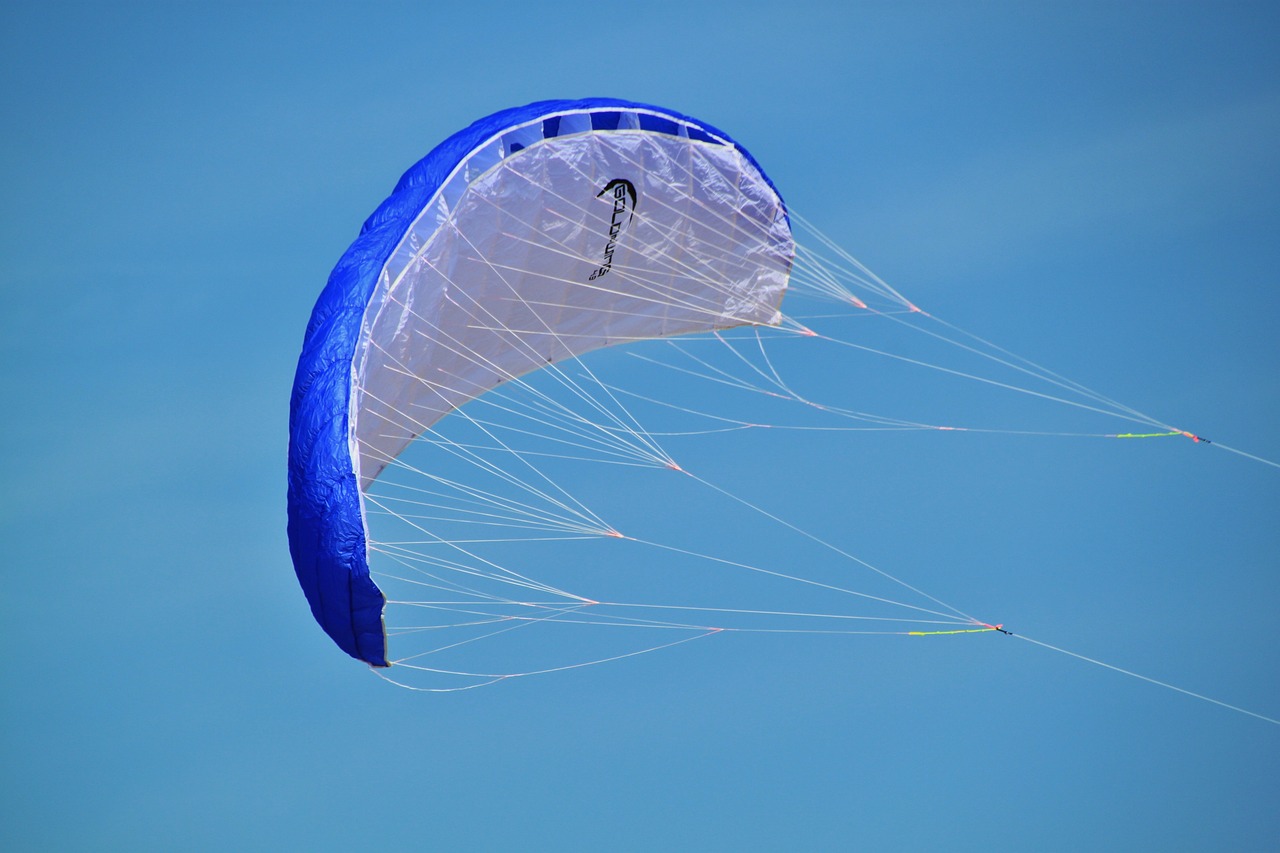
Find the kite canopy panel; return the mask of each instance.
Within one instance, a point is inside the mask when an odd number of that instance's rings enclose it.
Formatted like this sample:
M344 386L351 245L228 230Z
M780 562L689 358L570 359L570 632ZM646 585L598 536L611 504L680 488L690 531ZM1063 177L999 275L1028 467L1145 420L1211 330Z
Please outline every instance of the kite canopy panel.
M289 461L289 539L295 570L317 621L345 652L378 667L390 664L382 618L384 596L370 575L364 491L406 447L448 413L503 382L604 346L778 321L795 249L784 204L764 173L742 147L710 125L661 108L609 99L541 102L496 113L453 135L408 171L331 273L309 322L293 388Z

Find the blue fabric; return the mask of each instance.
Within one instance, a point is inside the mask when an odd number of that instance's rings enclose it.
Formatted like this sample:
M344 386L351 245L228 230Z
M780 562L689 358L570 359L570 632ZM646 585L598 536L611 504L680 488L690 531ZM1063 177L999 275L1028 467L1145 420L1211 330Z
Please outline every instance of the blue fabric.
M452 135L404 173L392 193L365 222L360 234L336 265L315 306L305 336L292 393L288 469L288 535L294 568L316 620L343 651L374 666L388 666L382 615L385 597L370 577L359 490L348 442L351 367L364 313L384 265L416 217L460 161L488 138L552 112L590 110L592 129L616 129L622 110L648 109L694 124L727 141L729 137L711 126L666 109L614 99L597 98L575 101L543 101L495 113ZM640 122L643 129L675 134L678 126L669 119L642 114ZM557 116L543 120L543 138L556 137L562 124ZM691 128L690 138L714 142L708 135ZM751 155L731 141L754 167L760 168Z

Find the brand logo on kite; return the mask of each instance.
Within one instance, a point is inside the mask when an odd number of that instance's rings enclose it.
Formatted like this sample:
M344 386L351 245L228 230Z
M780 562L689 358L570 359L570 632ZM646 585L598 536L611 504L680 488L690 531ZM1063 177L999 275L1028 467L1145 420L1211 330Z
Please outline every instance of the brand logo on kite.
M597 198L606 198L612 202L613 207L608 236L603 255L603 264L589 276L589 280L594 280L610 272L617 241L622 230L633 218L637 200L637 195L634 185L626 179L613 179L597 194Z

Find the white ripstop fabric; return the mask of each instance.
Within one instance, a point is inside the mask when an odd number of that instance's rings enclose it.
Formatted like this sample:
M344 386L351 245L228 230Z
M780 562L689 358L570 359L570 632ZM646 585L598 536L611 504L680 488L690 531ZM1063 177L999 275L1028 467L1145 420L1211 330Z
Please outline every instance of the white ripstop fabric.
M493 164L480 175L465 161L407 233L387 263L366 310L353 364L351 441L362 490L414 439L451 410L505 381L609 344L781 321L779 309L795 251L783 203L761 175L733 146L638 130L584 132L541 141L493 163L488 145L475 153Z

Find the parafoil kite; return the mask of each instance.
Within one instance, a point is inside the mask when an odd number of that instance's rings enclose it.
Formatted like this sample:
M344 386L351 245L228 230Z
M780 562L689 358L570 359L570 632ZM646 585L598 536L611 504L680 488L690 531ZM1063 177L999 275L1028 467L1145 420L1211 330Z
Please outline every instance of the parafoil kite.
M854 371L787 362L774 340L819 342L830 350L936 369L938 373L1149 428L1143 432L1040 433L1134 439L1197 435L1153 419L923 312L788 208L764 172L738 142L702 121L659 107L612 99L546 101L496 113L451 136L405 173L332 272L311 316L291 398L287 529L294 568L316 620L341 650L379 669L395 664L434 681L420 690L461 690L507 678L613 661L727 631L909 636L1010 632L987 624L677 463L663 443L691 437L820 430L967 430L969 427L876 415L824 401L800 386L816 380L816 394L829 394L822 372L854 376ZM637 510L641 527L660 529L664 513L676 538L717 525L702 510L713 493L747 514L725 546L733 553L624 534L575 494L616 477L583 477L576 469L568 489L554 465L606 462L694 484L700 495L681 504L664 496ZM806 325L841 317L879 317L916 340L955 348L1013 375L999 381L869 344L865 326L850 338ZM630 542L661 556L639 564L642 571L613 571L624 563L598 550L580 565L523 550L530 542ZM520 628L610 630L604 644L595 633L589 650L538 647L536 630L497 646L495 659L449 662ZM629 352L644 364L666 369L636 389L599 377L587 362L617 350L658 346L668 357ZM841 570L868 570L897 594L905 589L915 603L852 589ZM407 610L407 621L395 623L397 647L403 637L421 640L421 647L390 655L384 614L390 605ZM834 312L783 314L786 291L840 305ZM689 422L654 432L621 399ZM746 532L773 525L755 541L763 553L780 529L799 545L775 552L775 561L755 552ZM1144 676L1136 677L1269 721L1275 720ZM723 404L734 395L751 397L753 409L729 414ZM726 570L744 582L728 590L705 576ZM1136 674L1023 636L1032 642L1130 675ZM727 455L733 471L762 454ZM867 612L851 613L828 598L858 602ZM629 631L678 639L634 642ZM761 417L772 406L788 407L784 418ZM798 245L791 232L795 221L809 234ZM621 490L628 509L643 489ZM818 559L800 557L799 546L819 550ZM675 391L678 380L693 379L694 390ZM792 412L826 420L799 424ZM808 248L810 235L830 256ZM383 588L409 590L396 600Z

